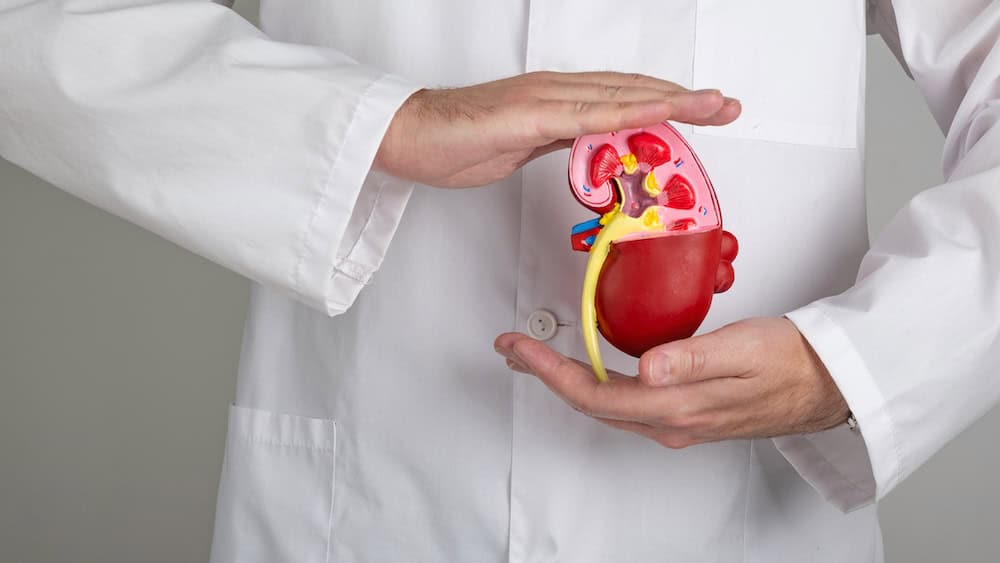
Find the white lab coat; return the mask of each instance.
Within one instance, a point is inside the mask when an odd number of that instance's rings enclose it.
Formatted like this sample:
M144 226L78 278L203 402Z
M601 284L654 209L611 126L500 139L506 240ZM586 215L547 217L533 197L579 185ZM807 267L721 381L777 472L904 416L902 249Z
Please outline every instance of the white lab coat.
M263 0L261 33L224 7L198 0L0 0L0 155L81 197L255 280L219 495L213 561L431 562L881 561L881 543L874 503L998 400L1000 294L1000 4L987 0L924 2L847 0L638 0L631 2L548 0ZM589 215L568 194L565 153L551 154L492 187L459 191L418 186L368 170L382 135L396 108L418 87L467 84L539 69L567 71L602 69L642 72L696 87L718 87L744 101L744 116L726 128L683 128L714 180L729 229L742 241L735 287L717 298L703 331L750 315L789 315L824 359L861 425L860 434L842 427L816 435L709 444L676 451L601 425L571 410L531 377L511 374L490 347L495 334L524 327L532 311L547 309L559 320L552 347L583 358L577 305L585 256L569 251L569 228ZM863 179L864 47L866 16L906 63L948 137L944 165L948 182L923 193L901 212L868 252ZM610 367L634 372L635 361L606 349Z

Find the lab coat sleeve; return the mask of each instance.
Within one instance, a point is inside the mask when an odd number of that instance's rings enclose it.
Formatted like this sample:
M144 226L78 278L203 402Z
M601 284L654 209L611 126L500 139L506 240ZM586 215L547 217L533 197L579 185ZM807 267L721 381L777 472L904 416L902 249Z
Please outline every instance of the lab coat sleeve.
M819 434L775 439L776 444L799 473L834 504L847 511L883 497L950 440L995 406L1000 398L1000 46L1000 4L990 0L957 0L932 4L915 0L885 0L871 3L877 21L892 24L881 28L898 50L946 136L943 164L946 182L919 194L892 219L862 262L856 285L845 293L807 305L788 314L825 363L859 422L860 434L841 428Z
M345 311L378 267L413 186L370 169L375 153L396 110L418 87L401 78L358 63L336 50L273 41L226 7L203 0L0 0L0 155L66 191L260 283L267 284L331 315Z

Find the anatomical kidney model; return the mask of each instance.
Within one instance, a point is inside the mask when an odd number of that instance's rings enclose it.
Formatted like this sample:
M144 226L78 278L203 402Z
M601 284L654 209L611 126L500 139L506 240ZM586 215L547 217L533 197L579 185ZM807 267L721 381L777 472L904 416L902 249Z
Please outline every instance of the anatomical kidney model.
M692 149L674 128L664 122L652 127L579 137L572 148L569 165L570 186L577 201L601 216L573 227L572 248L590 253L584 280L581 320L587 351L598 380L608 381L599 350L597 330L615 347L637 358L654 346L693 335L707 314L714 294L728 290L734 282L733 262L738 252L737 238L722 229L721 213L712 184Z

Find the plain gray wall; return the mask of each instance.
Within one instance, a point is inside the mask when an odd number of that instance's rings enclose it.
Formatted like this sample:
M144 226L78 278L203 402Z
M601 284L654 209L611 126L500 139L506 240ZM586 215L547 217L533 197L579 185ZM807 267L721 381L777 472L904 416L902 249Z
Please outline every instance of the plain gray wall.
M181 563L207 560L217 479L222 454L226 407L231 400L249 284L243 279L67 195L11 165L0 162L0 562ZM991 447L1000 428L1000 414L994 412L968 431L895 491L881 507L889 562L996 561L1000 552L1000 482L1000 457ZM898 207L916 192L940 181L941 137L916 90L878 39L870 40L868 169L871 228L874 237ZM252 14L256 3L243 1L237 7Z

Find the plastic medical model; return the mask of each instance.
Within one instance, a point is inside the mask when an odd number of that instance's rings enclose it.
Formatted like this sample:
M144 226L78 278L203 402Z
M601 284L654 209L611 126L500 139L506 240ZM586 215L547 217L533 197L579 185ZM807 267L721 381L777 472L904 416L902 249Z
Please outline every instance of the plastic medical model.
M608 379L599 350L598 329L613 346L637 358L654 346L693 335L707 315L714 294L728 290L734 282L733 262L738 252L737 239L722 228L722 219L716 193L700 161L680 134L667 123L651 127L578 138L570 155L569 176L571 191L580 203L601 216L575 226L571 238L574 250L590 252L583 284L581 321L586 347L596 378L603 382Z

